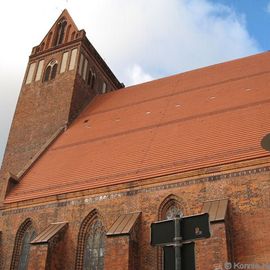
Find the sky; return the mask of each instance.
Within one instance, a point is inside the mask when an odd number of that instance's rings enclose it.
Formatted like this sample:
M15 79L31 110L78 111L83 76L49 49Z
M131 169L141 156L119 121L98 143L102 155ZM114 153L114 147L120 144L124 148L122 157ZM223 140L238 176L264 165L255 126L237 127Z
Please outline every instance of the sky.
M25 0L10 0L0 2L1 47L0 54L0 165L2 159L10 127L28 60L32 47L38 45L63 10L67 8L79 29L85 29L88 38L121 82L128 86L202 67L266 51L270 48L270 0L90 0Z

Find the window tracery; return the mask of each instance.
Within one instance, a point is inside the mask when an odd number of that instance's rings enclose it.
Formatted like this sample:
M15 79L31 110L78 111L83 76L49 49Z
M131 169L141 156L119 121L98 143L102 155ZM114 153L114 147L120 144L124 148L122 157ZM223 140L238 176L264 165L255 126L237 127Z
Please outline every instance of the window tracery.
M105 241L105 230L103 225L101 221L98 217L96 210L91 211L82 223L81 226L78 237L78 244L77 248L75 270L104 270L104 263Z
M96 220L91 226L86 239L84 251L84 257L83 270L102 270L104 266L104 251L105 245L104 241L105 239L105 235L102 224L100 220Z
M177 216L178 216L182 217L183 215L182 211L179 207L179 206L174 204L170 206L166 211L165 216L164 214L165 219L173 219Z
M57 70L58 64L56 60L52 60L47 66L45 70L44 79L45 82L53 79L56 77Z

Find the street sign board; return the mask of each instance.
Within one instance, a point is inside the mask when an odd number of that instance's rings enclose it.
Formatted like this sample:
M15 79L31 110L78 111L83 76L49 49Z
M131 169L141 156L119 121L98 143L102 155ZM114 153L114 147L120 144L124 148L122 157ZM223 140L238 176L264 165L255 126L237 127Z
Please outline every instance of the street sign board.
M195 270L195 255L194 242L190 242L190 243L183 244L181 248L181 270ZM164 270L170 270L175 269L175 248L172 246L165 246L164 248L163 246L164 258Z
M204 214L195 215L182 218L180 224L180 232L182 239L183 242L185 242L193 240L197 240L210 237L209 215L208 213L204 213Z
M203 214L195 215L181 218L180 223L180 234L183 242L187 242L191 241L210 237L209 218L208 212ZM157 222L151 224L151 245L171 245L174 243L175 231L175 224L173 218L172 220L168 220Z
M173 244L174 242L175 233L174 220L164 220L166 221L156 222L151 224L151 245L164 245Z

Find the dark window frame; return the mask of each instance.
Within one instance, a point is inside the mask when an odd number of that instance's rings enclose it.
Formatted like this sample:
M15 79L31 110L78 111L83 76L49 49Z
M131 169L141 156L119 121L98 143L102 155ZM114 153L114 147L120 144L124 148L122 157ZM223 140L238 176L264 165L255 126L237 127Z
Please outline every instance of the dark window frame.
M52 80L55 79L56 75L57 75L58 63L56 60L51 60L47 66L45 70L43 78L43 82L47 82Z

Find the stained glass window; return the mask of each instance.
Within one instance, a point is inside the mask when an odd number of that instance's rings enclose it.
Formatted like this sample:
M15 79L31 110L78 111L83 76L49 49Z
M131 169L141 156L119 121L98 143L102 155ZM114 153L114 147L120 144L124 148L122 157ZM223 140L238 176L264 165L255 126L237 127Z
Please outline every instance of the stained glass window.
M100 220L95 220L90 226L86 239L84 253L83 270L103 270L104 264L104 260L105 238L105 234L104 229Z
M22 243L21 253L20 256L18 266L18 270L24 270L28 269L28 264L30 249L30 243L34 238L36 234L34 229L31 225L25 232L23 236Z

